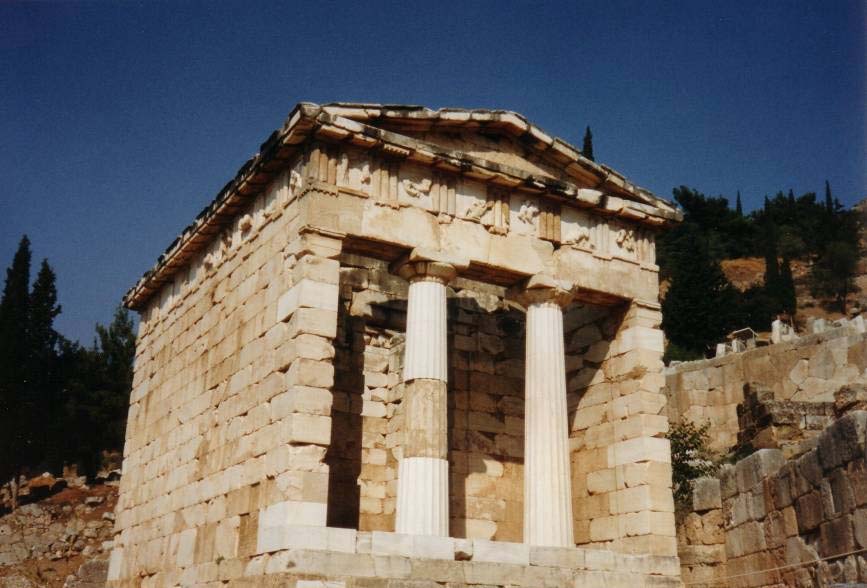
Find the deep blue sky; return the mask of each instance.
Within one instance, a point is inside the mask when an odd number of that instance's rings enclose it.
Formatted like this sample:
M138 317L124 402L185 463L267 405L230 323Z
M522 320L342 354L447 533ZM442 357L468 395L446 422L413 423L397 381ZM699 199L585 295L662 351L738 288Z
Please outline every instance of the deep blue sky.
M109 322L113 308L131 285L299 101L359 101L508 109L520 112L551 133L580 146L585 125L592 125L596 157L663 197L683 183L709 194L732 196L740 188L748 210L778 190L821 191L827 177L836 196L849 205L867 195L865 144L865 17L863 0L828 2L691 2L395 3L127 2L1 4L0 18L0 266L7 267L22 232L33 241L34 265L46 256L57 271L62 314L56 323L63 334L90 343L95 322Z

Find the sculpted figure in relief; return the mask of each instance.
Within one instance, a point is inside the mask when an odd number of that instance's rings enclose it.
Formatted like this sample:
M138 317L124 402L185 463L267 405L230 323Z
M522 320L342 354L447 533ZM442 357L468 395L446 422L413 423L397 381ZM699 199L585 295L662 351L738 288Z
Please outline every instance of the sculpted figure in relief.
M341 154L337 167L337 171L336 175L338 184L348 185L350 183L349 172L349 155L345 152Z
M464 215L465 218L475 221L480 222L485 213L493 207L493 201L475 200L468 208Z
M205 270L209 271L214 268L218 260L216 255L214 252L210 252L203 258L203 265Z
M633 229L621 228L616 232L616 242L619 247L627 252L634 253L636 245L634 231Z
M240 218L239 223L239 228L242 233L244 233L252 229L253 225L253 217L251 214L247 213Z
M402 183L408 195L418 199L421 195L429 193L432 186L432 182L428 177L418 182L414 182L408 179L404 179Z
M540 214L540 210L534 202L530 200L525 200L521 206L517 216L519 220L529 225L533 225L535 218Z
M296 170L292 170L290 175L289 184L288 183L289 188L290 196L296 196L296 190L300 190L302 186L302 178L300 174Z
M369 185L371 181L371 177L370 166L369 162L365 162L361 169L361 173L360 180L363 185Z
M576 247L583 247L589 249L595 249L595 245L592 241L591 237L590 228L585 226L577 226L577 232L573 238L566 242L566 244Z

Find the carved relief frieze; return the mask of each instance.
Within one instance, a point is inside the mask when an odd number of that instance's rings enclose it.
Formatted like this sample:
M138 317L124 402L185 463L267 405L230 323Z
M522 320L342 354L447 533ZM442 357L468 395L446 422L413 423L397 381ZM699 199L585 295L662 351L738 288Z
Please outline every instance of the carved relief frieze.
M585 211L563 206L561 213L562 235L562 244L578 250L590 252L599 257L616 258L645 265L654 265L655 255L652 231L643 227L624 224L609 218L597 217Z
M429 194L432 187L432 182L429 177L416 181L407 178L402 180L401 184L405 193L409 196L417 199Z
M472 201L466 209L463 215L468 221L481 222L484 215L493 207L493 202L486 200L477 199Z
M290 173L288 181L288 189L286 193L287 199L287 204L293 200L300 192L303 188L303 178L299 170L293 170Z
M563 244L582 251L594 252L600 249L601 231L598 227L598 220L587 212L569 207L563 207L561 211L561 240Z
M340 156L337 166L337 183L339 187L351 189L356 193L370 195L371 189L371 180L372 176L370 159L367 153L353 151L351 152L344 151Z
M350 176L349 172L350 168L349 154L344 151L340 154L337 165L336 181L338 185L346 186L350 185Z
M635 230L630 227L621 227L615 231L615 241L617 248L619 254L628 256L629 257L635 257L637 245L636 243Z
M522 235L535 236L537 232L538 220L540 209L538 199L534 197L517 194L512 194L510 204L510 228L513 233Z
M651 231L642 227L634 226L628 226L620 224L612 227L612 231L614 236L612 254L619 258L637 262L647 265L655 265L655 248L653 242L653 235Z

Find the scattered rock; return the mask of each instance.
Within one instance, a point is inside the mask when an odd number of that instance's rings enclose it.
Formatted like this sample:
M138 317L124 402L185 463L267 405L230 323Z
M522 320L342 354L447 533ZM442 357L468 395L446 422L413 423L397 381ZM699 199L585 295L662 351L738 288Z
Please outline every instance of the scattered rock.
M0 588L29 588L33 587L32 582L25 577L17 574L0 578Z

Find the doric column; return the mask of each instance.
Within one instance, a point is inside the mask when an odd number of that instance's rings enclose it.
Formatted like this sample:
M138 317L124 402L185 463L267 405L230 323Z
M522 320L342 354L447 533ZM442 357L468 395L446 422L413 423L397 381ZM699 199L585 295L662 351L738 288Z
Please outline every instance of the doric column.
M515 296L527 308L526 331L525 388L524 527L524 543L535 545L574 547L571 490L563 322L563 308L571 299L569 286L543 275L536 275Z
M404 369L404 441L402 458L399 463L395 532L409 534L448 536L449 526L448 505L449 501L447 423L447 318L446 285L456 274L458 264L443 261L441 256L414 251L408 258L394 265L395 271L410 282L408 300Z

